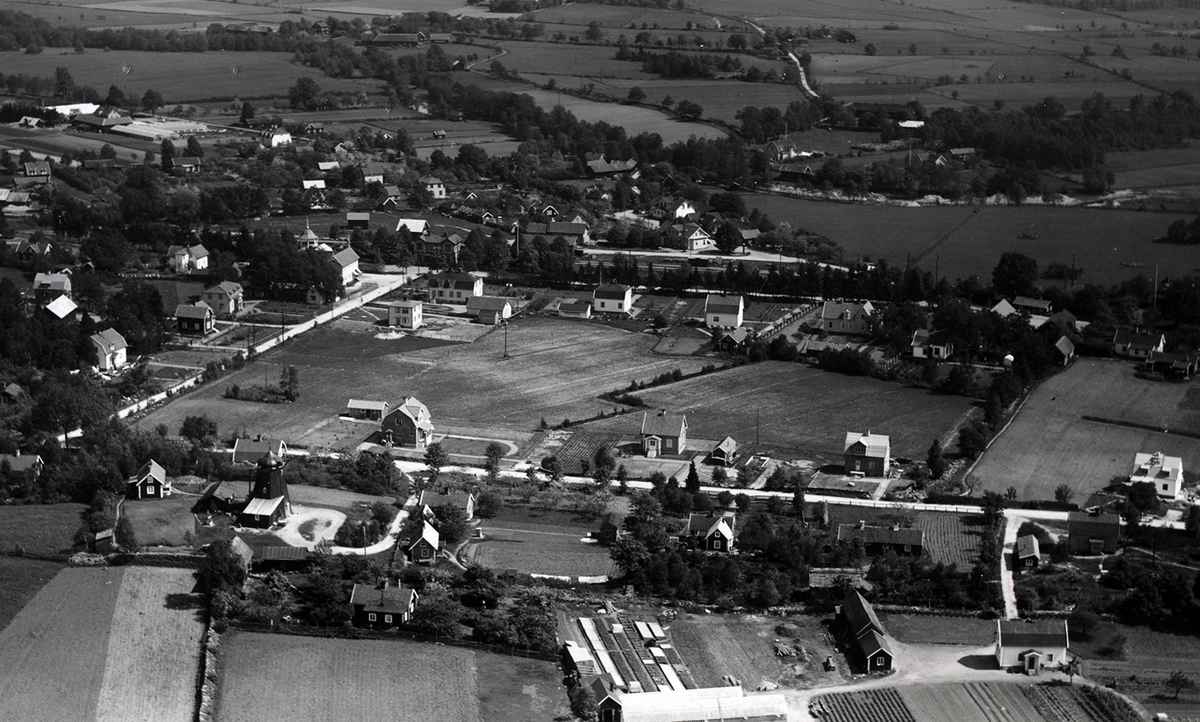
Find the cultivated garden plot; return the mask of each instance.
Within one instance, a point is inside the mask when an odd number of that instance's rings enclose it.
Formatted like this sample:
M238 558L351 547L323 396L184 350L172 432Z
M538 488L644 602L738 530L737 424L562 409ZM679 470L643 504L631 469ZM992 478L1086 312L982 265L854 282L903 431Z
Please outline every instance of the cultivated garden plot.
M943 720L955 722L1041 722L1043 718L1034 707L1018 685L969 683L958 685L909 686L898 689L902 698L917 720L932 722Z

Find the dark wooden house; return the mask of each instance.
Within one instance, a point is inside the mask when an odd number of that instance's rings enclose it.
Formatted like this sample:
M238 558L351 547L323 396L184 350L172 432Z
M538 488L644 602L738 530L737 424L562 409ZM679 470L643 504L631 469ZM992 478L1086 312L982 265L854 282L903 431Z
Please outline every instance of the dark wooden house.
M1116 553L1117 543L1120 534L1120 517L1114 514L1091 514L1084 512L1070 512L1068 519L1068 528L1069 544L1073 554L1092 555Z
M876 556L891 551L900 555L919 556L923 550L923 529L902 528L896 525L890 526L871 526L861 522L855 524L838 524L837 541L841 543L852 544L857 541L861 543L867 555Z
M381 587L364 584L354 584L350 602L353 609L352 623L357 627L381 629L397 627L408 622L415 609L418 597L415 590L401 586L391 586L386 583Z

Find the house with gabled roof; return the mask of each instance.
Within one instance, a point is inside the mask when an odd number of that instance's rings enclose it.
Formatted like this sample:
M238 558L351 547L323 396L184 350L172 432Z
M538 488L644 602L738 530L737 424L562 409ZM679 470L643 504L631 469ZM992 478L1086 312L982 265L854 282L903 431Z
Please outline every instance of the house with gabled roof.
M1012 301L1012 306L1019 311L1035 315L1049 316L1053 311L1052 301L1045 299L1038 299L1022 296L1017 296Z
M1030 570L1035 569L1040 565L1041 559L1040 545L1036 536L1031 534L1018 537L1015 544L1014 555L1015 559L1014 568L1018 570Z
M620 284L602 284L593 290L592 310L598 313L610 313L627 314L631 312L633 300L633 291L631 287Z
M287 454L287 445L283 440L275 439L265 439L260 436L256 439L244 438L239 438L235 440L232 458L233 464L244 464L255 465L265 457L271 454L281 458Z
M255 478L246 503L237 516L237 523L242 526L265 529L270 528L286 519L292 512L289 489L283 478L283 469L286 463L281 457L269 452L255 464Z
M164 498L172 494L171 483L167 477L165 469L152 458L143 465L132 479L128 480L126 487L126 498L132 500Z
M30 481L36 481L44 468L44 462L41 456L37 454L22 454L19 450L14 454L0 454L0 470L6 466L11 473L19 475L26 475Z
M590 319L592 316L592 303L583 299L565 299L560 302L557 312L560 317Z
M421 535L409 544L408 553L410 561L421 564L433 564L436 560L437 554L440 548L440 536L438 530L427 520L423 522Z
M193 157L179 157L171 159L171 165L172 169L179 170L184 173L195 173L199 171L202 164L202 158L191 156Z
M708 294L705 301L705 323L708 328L720 327L737 328L743 324L745 303L742 296L731 296Z
M402 586L392 586L385 582L382 586L357 583L353 586L350 603L352 608L352 624L357 627L379 629L393 628L408 622L415 609L418 598L417 592L413 589Z
M512 316L512 306L509 300L501 297L483 296L473 296L467 300L466 306L468 313L472 314L477 322L493 326Z
M664 230L665 246L688 252L698 252L714 248L716 244L715 239L702 227L698 224L693 222L667 224Z
M680 455L686 447L687 423L686 416L682 414L669 414L663 409L655 415L644 411L640 433L642 448L648 457L653 458L664 455Z
M934 334L926 329L916 329L913 334L910 347L913 358L943 360L949 357L953 352L953 343L943 339L940 334Z
M825 301L822 306L821 317L821 326L823 331L832 334L867 336L871 334L871 319L875 312L873 305L868 301L862 303Z
M848 595L836 609L837 621L843 632L843 636L864 662L868 672L882 672L891 671L894 657L884 628L871 604L856 589Z
M434 200L443 200L447 198L447 190L444 182L439 178L435 176L426 176L419 179L419 182L423 188L430 196Z
M690 514L687 526L681 536L681 541L689 547L698 550L728 553L733 552L736 540L736 514L730 510L720 512L698 513Z
M23 172L26 177L49 177L51 174L51 167L48 161L42 160L40 161L31 161L23 163Z
M231 317L242 311L244 307L244 290L240 283L229 281L223 281L203 291L201 295L202 300L213 309L218 316Z
M1128 483L1148 483L1152 484L1158 497L1171 501L1182 500L1184 480L1183 463L1180 457L1168 456L1159 451L1152 453L1136 453Z
M361 273L359 263L360 260L358 255L351 247L347 247L331 255L331 260L339 271L341 280L343 286L349 286L356 282L357 278Z
M1086 512L1070 512L1068 516L1068 541L1072 554L1087 555L1111 554L1117 552L1117 545L1120 534L1121 520L1117 514L1090 514Z
M388 446L399 446L423 451L432 441L434 430L429 409L415 397L409 396L388 412L381 422L381 429L384 444Z
M179 334L198 335L207 335L215 329L215 315L212 308L202 301L191 304L181 304L176 307L175 314Z
M860 543L868 556L879 556L890 551L899 555L919 556L923 551L923 530L915 528L902 528L898 525L886 526L868 525L861 521L856 524L838 524L836 540L841 544L849 544Z
M430 301L457 304L466 304L469 299L483 295L483 279L464 272L445 272L429 276Z
M665 686L656 692L627 692L604 674L591 681L592 694L597 701L596 718L601 722L713 722L717 721L762 722L785 722L788 718L788 704L782 694L758 694L747 696L740 685L689 689L671 689Z
M437 234L417 238L414 243L414 254L418 262L422 265L449 267L458 267L460 254L465 247L465 239L457 233L449 232L442 232Z
M997 619L996 655L997 661L1002 670L1018 667L1027 674L1037 674L1041 669L1058 667L1069 662L1069 633L1066 619L1046 619L1034 621Z
M738 353L745 352L750 345L751 337L750 331L744 327L739 327L733 329L727 333L721 334L716 343L718 349L725 352Z
M433 510L440 507L454 507L463 511L465 518L470 522L474 517L476 498L470 491L445 490L435 493L428 490L423 490L418 499L418 507Z
M126 365L128 344L121 334L111 327L91 336L90 340L96 350L97 360L97 367L102 371L114 371Z
M890 438L885 435L872 434L869 430L865 433L847 432L844 443L844 470L847 475L859 475L873 477L886 477L890 468Z
M52 301L44 306L43 309L57 319L63 320L73 315L79 316L79 306L69 297L65 295L60 295Z
M1075 344L1066 336L1062 336L1055 342L1054 347L1058 355L1059 360L1063 366L1067 366L1075 358L1076 352Z
M734 462L737 454L738 448L737 442L730 436L725 436L710 452L709 456L714 464L720 464L724 466L731 466Z
M414 238L418 238L427 236L429 232L429 224L427 220L422 219L400 218L395 229L397 233L402 229L406 229Z
M63 296L72 297L72 284L71 275L64 273L37 273L35 275L32 289L36 303L43 305Z
M388 401L355 399L348 400L345 414L347 417L381 422L386 416L390 407Z
M599 539L600 543L611 546L617 542L624 534L624 526L625 515L619 512L608 512L602 520L599 532Z
M1114 355L1144 359L1148 358L1154 353L1160 353L1164 351L1165 343L1165 335L1158 332L1148 332L1117 330L1114 335L1113 342Z

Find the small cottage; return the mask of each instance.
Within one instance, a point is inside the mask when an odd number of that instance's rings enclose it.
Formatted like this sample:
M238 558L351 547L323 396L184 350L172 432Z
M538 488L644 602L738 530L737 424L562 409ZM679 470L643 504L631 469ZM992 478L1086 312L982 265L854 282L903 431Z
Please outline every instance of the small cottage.
M1014 567L1018 570L1031 570L1035 569L1040 565L1041 557L1039 542L1036 536L1031 535L1017 537L1015 547L1015 563Z
M412 542L408 549L408 553L410 561L421 564L434 564L440 545L440 537L436 528L428 521L423 521L422 535Z
M681 414L669 414L663 410L656 414L644 413L640 432L643 451L652 459L662 455L680 455L686 447L687 423L686 416Z
M1037 674L1041 669L1058 667L1068 662L1069 636L1066 619L1047 619L1035 621L1011 620L997 620L996 658L1001 669L1019 668L1027 674Z
M350 602L353 609L352 622L355 627L380 629L393 628L408 622L415 609L418 596L415 590L402 586L391 586L385 582L382 587L358 583L354 585Z
M167 479L165 468L152 459L142 466L134 477L126 483L126 498L130 500L152 499L163 498L172 494L171 482Z

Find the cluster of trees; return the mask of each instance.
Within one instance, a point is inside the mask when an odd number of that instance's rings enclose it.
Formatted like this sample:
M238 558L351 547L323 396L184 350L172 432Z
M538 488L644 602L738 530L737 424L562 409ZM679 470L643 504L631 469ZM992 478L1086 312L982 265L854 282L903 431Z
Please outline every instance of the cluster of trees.
M356 457L328 457L312 455L290 459L285 471L289 483L335 488L343 488L360 493L381 496L406 496L408 492L407 480L395 467L388 455L361 451Z
M711 78L720 73L739 73L742 69L741 60L731 55L719 56L703 54L686 54L675 51L669 51L665 53L654 53L641 48L634 50L623 44L616 52L615 59L620 61L641 62L643 72L661 75L668 78Z
M760 144L787 134L806 130L822 118L829 115L822 110L827 105L836 105L835 101L825 100L814 102L796 100L788 104L787 108L782 110L771 106L763 107L747 106L738 111L735 117L740 122L739 133L747 142Z

